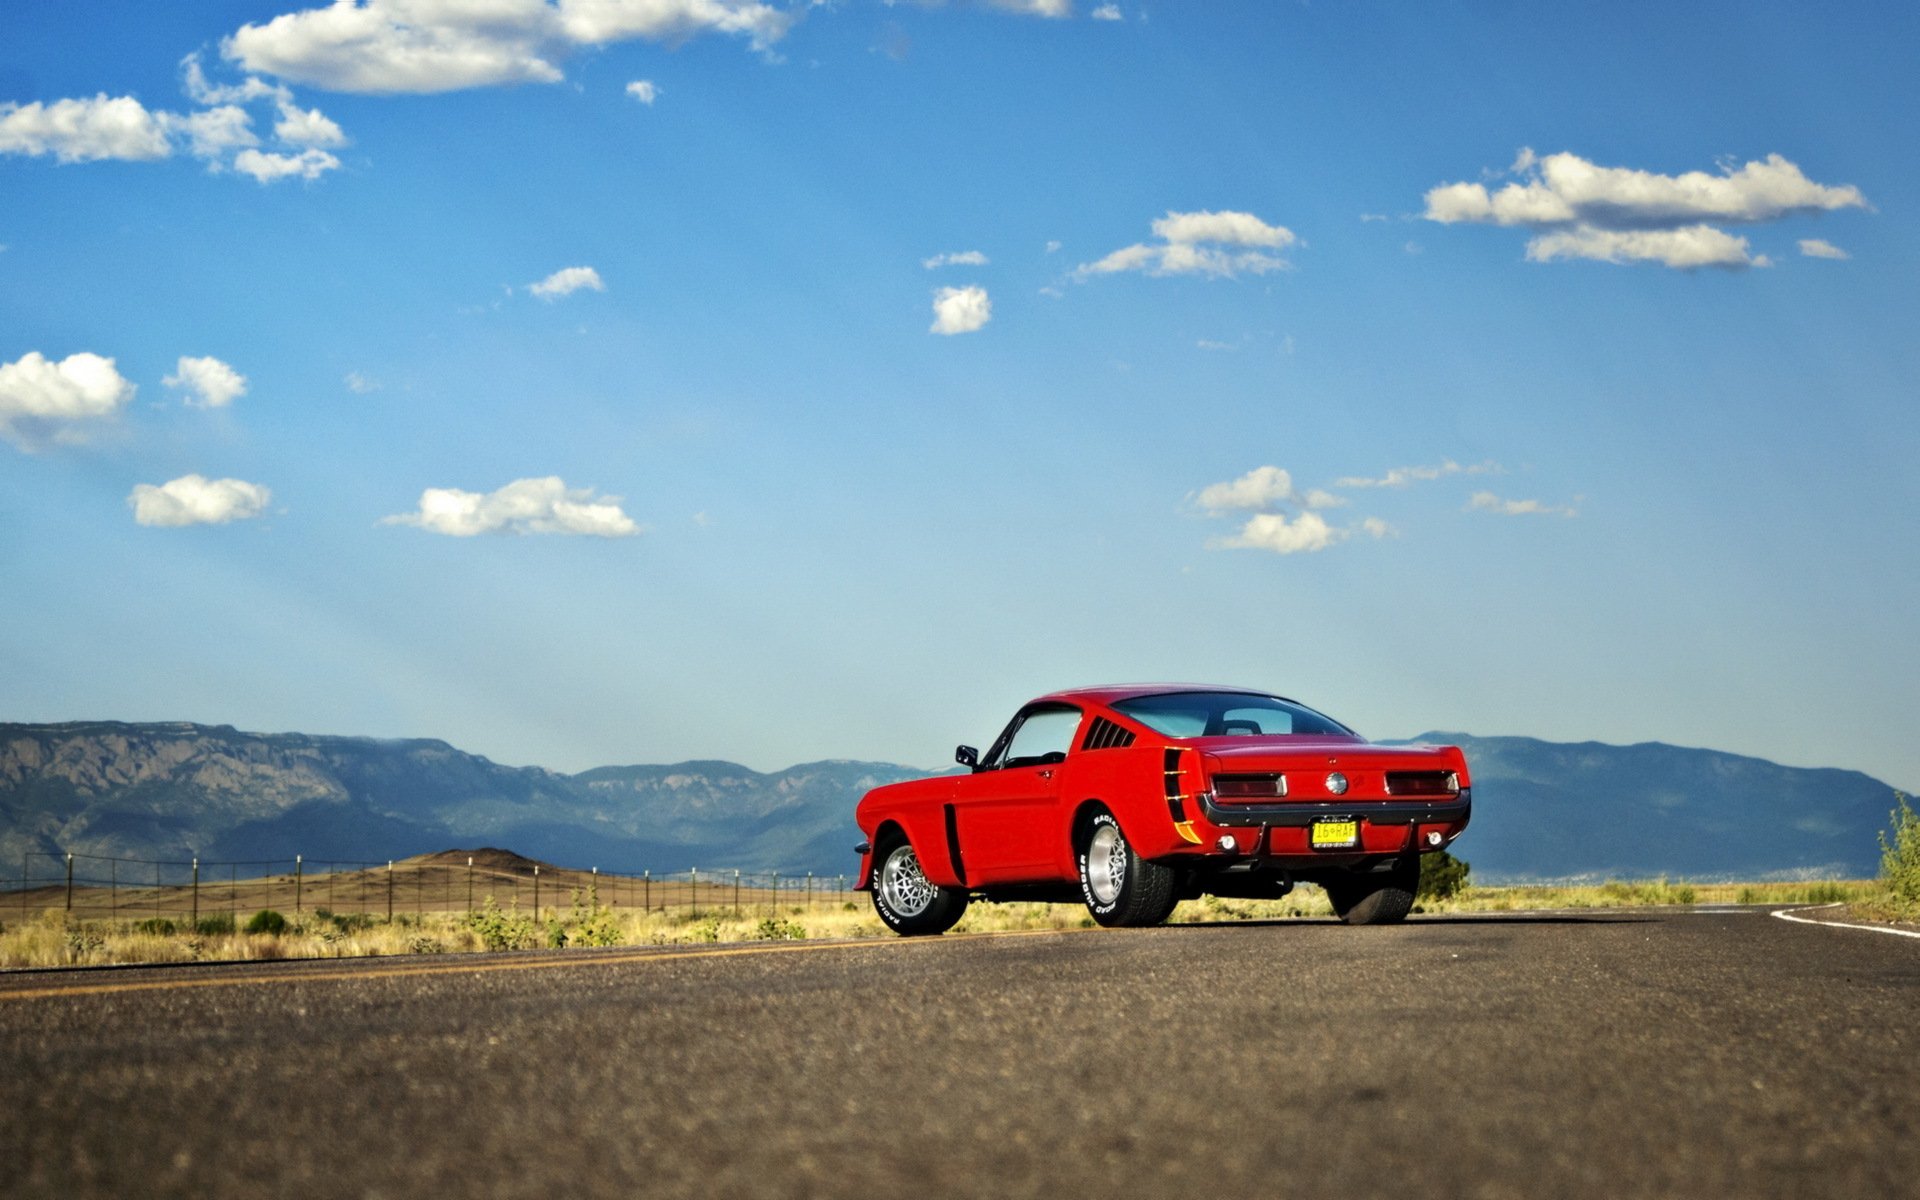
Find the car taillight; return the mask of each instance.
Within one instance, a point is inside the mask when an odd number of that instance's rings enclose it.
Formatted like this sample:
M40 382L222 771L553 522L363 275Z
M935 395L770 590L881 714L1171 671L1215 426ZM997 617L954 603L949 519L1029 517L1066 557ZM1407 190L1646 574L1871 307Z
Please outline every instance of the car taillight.
M1211 788L1215 796L1222 800L1280 799L1287 795L1285 776L1275 773L1256 774L1217 774L1212 777Z
M1388 794L1396 796L1452 796L1460 794L1459 776L1454 771L1388 771L1386 775L1386 787Z

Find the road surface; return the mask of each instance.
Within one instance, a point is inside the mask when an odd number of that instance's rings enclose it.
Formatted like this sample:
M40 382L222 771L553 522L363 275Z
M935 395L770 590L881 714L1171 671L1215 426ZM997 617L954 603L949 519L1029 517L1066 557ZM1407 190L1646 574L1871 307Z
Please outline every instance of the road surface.
M1428 918L1380 929L1298 922L690 950L675 949L0 975L0 1192L10 1196L662 1197L1915 1196L1920 1162L1920 940L1785 923L1754 909L1717 914L1669 910Z

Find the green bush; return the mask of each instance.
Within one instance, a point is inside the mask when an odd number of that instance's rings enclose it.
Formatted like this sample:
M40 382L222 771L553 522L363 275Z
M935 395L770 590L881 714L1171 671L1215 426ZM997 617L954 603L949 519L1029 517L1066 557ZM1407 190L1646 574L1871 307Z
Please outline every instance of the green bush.
M492 895L487 895L481 910L468 916L468 925L480 938L486 949L496 951L531 948L536 944L537 936L532 917L518 912L517 905L510 913L503 913Z
M1421 855L1416 900L1447 900L1463 892L1470 886L1470 864L1444 851Z
M805 927L799 923L777 916L762 919L752 935L753 940L803 940L806 936Z
M264 934L278 936L286 931L288 922L282 914L274 910L267 909L256 912L245 925L244 932L249 935L259 935Z
M134 922L131 928L134 933L156 936L171 937L178 933L179 928L173 920L161 917L151 917Z
M1893 903L1905 909L1920 909L1920 818L1911 807L1905 794L1895 791L1896 806L1890 814L1892 838L1884 831L1878 836L1882 852L1881 881Z
M193 925L196 932L204 937L233 935L236 930L234 917L230 914L217 914L200 918Z
M1836 882L1824 881L1810 884L1806 890L1805 899L1806 903L1819 905L1845 902L1851 898L1849 890Z
M623 939L618 920L612 910L598 902L596 885L590 884L586 891L576 890L571 893L572 907L565 944L580 946L610 946L620 944Z

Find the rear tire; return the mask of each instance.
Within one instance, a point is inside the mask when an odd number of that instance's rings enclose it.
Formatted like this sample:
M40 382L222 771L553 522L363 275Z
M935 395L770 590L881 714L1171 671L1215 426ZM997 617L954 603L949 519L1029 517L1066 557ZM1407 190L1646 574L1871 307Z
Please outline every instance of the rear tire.
M1390 872L1351 875L1341 879L1326 881L1323 886L1336 913L1343 922L1354 926L1401 922L1412 910L1418 883L1418 863L1416 858L1399 862Z
M1112 814L1103 809L1093 814L1080 839L1078 858L1081 892L1090 913L1098 924L1110 927L1157 925L1165 921L1177 903L1175 871L1141 858L1133 849Z
M923 936L943 934L961 919L967 909L968 897L964 890L935 884L927 878L912 846L902 837L895 835L882 842L875 850L871 895L876 912L890 929L901 936Z

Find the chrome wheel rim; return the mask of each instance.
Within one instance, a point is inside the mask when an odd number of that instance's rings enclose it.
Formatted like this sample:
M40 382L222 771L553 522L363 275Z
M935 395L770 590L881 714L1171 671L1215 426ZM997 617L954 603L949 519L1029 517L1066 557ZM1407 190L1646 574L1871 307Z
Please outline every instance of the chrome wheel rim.
M915 917L925 912L934 900L935 890L926 877L911 846L902 845L890 853L883 865L881 875L881 892L889 908L903 918Z
M1117 827L1110 824L1102 824L1095 832L1089 844L1086 861L1087 865L1088 887L1096 901L1101 904L1111 904L1117 900L1124 885L1128 853L1126 844Z

